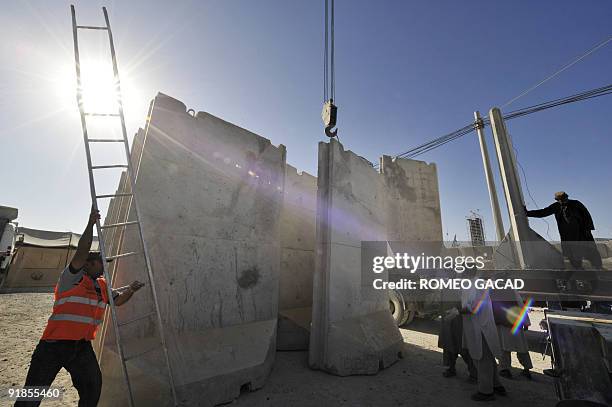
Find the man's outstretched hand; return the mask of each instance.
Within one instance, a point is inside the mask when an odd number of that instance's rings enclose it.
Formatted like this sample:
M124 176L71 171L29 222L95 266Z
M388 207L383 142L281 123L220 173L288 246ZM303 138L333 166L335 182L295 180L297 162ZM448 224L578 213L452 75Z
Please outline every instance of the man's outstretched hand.
M98 210L94 209L94 207L92 206L88 223L89 226L91 226L95 225L98 220L100 219L100 214Z
M129 286L132 292L135 292L142 288L145 284L136 280L137 281L133 281Z
M120 306L126 303L132 296L135 292L142 288L145 284L136 280L135 280L126 287L119 288L120 293L114 300L115 306Z

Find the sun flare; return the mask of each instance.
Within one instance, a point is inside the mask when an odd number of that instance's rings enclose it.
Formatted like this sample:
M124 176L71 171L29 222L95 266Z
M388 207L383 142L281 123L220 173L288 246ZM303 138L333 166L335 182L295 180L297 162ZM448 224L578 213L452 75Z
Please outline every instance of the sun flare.
M116 81L115 81L111 64L100 61L85 61L81 63L81 87L83 104L85 112L98 113L117 113L118 109L119 94Z
M110 61L92 60L81 60L81 86L82 100L84 111L90 113L118 113L120 96ZM59 105L68 109L77 108L76 98L77 86L76 73L74 65L65 65L56 79L56 93L59 100ZM124 111L131 112L138 111L138 96L128 74L120 72L121 98Z

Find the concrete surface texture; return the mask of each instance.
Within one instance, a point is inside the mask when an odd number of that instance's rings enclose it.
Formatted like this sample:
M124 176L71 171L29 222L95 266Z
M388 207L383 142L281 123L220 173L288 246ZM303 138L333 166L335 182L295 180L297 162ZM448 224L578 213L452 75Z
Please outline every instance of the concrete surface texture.
M443 238L438 180L436 165L421 161L406 159L394 159L389 156L382 156L381 161L381 172L384 178L385 185L388 192L385 196L387 235L387 239L391 241L422 241L441 242Z
M317 227L316 233L317 251L314 280L312 328L309 352L309 363L311 367L342 376L358 374L373 374L397 361L402 351L402 338L388 310L388 296L386 292L375 290L368 279L374 276L362 268L361 241L385 241L389 235L399 235L408 230L388 223L402 221L388 216L390 207L401 211L399 202L393 202L402 194L410 194L413 201L417 200L414 190L401 191L409 182L401 164L388 166L388 173L384 175L375 170L369 162L349 151L345 151L340 143L333 139L328 143L319 143Z
M151 258L173 373L180 401L189 404L230 402L244 390L261 388L274 360L277 324L280 257L280 225L285 169L285 147L276 147L263 138L204 112L189 115L183 103L159 93L153 103L145 134L136 187L144 233ZM126 356L151 351L127 363L138 403L161 405L169 401L162 352L157 346L160 338L153 319L147 318L120 328ZM104 377L103 397L100 405L117 405L125 401L125 391L117 358L112 327L108 327L105 334L101 365ZM147 282L141 257L130 257L116 263L114 287L122 286L135 279ZM150 293L143 288L128 305L118 308L118 321L126 321L151 312L153 307ZM121 252L139 250L134 228L127 227L122 238ZM133 204L127 219L133 219Z
M556 248L536 232L528 227L523 235L521 243L523 258L527 260L525 264L528 268L537 269L563 269L563 256ZM511 226L510 230L499 245L495 248L493 256L495 267L498 269L513 269L522 268L519 259L518 253L520 252L518 243L514 239L515 235Z
M296 168L286 164L283 204L281 212L280 233L281 256L280 273L279 306L279 314L277 344L277 350L308 350L310 331L312 299L312 284L314 268L315 250L315 231L317 182L315 177L307 173L298 173Z
M505 240L511 240L513 243L514 257L522 269L528 268L531 264L532 257L528 247L523 243L529 240L529 223L523 209L524 205L524 198L521 185L520 178L517 171L516 161L511 139L509 138L504 119L499 108L494 107L489 112L489 116L494 139L502 184L505 196L507 211L508 209L511 236Z

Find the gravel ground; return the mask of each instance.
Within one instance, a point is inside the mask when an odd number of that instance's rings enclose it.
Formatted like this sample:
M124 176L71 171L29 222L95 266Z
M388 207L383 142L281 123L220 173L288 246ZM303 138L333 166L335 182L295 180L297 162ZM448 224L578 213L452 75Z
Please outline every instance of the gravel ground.
M232 406L295 406L299 407L316 406L463 406L480 405L469 400L469 395L475 391L475 385L466 382L467 373L463 363L458 361L458 376L450 379L442 378L441 353L437 346L437 322L416 320L409 328L400 330L406 342L404 358L389 368L374 376L337 377L307 368L307 352L279 352L272 373L263 389L242 395ZM0 406L9 405L5 390L10 386L19 386L23 385L33 350L43 330L51 308L53 294L43 293L21 293L17 294L0 294ZM549 367L550 360L536 353L530 353L534 364L534 381L518 378L512 380L502 379L509 393L508 397L498 397L495 406L554 406L557 401L551 379L541 374L542 370ZM77 405L78 396L66 371L62 370L52 385L64 390L63 401L43 401L42 406ZM539 316L535 314L531 317L534 328L539 321ZM518 362L513 355L513 365L519 367ZM537 333L533 332L536 337L534 345L539 341Z

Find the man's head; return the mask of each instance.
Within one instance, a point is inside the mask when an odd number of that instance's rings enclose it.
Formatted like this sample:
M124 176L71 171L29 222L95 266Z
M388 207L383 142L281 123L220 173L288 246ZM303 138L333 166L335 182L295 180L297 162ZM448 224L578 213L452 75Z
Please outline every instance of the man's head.
M559 191L554 194L554 199L559 202L563 202L567 201L568 197L568 195L567 193L563 191Z
M85 272L92 278L96 278L100 277L103 273L103 261L100 252L90 251L86 261L84 267Z

